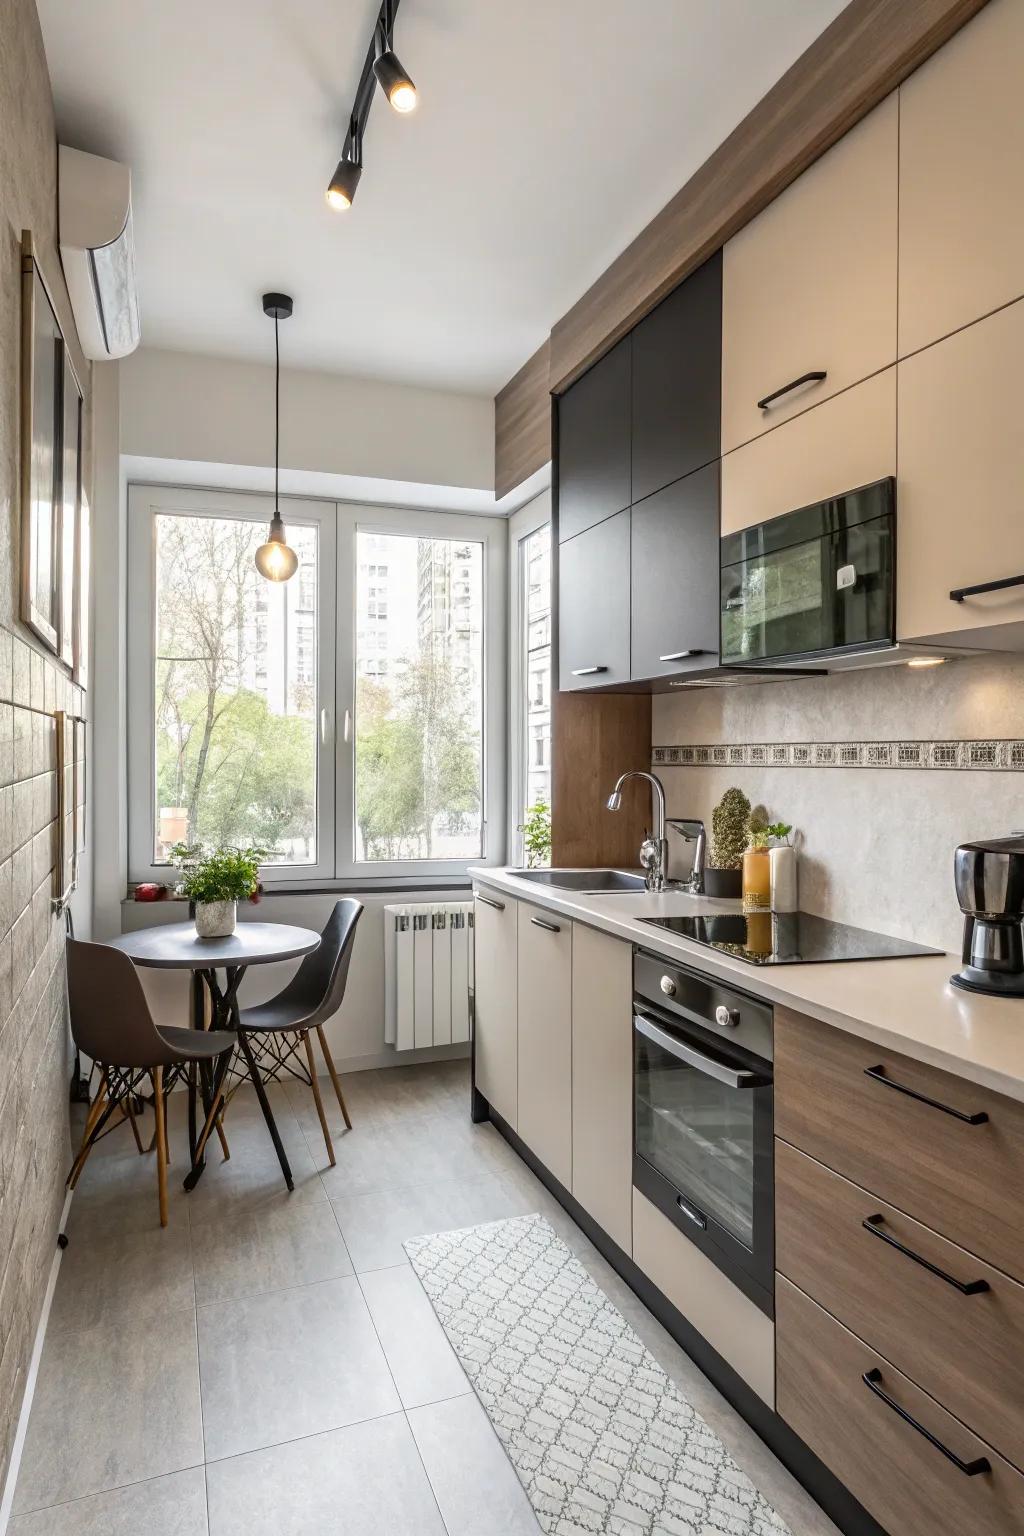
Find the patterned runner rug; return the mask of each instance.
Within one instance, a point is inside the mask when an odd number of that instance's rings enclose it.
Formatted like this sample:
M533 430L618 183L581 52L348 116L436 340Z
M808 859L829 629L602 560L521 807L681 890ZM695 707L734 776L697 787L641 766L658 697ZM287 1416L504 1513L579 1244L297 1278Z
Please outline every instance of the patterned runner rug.
M791 1536L787 1526L731 1458L723 1443L674 1385L619 1312L542 1216L531 1215L409 1240L405 1250L528 1495L543 1531L555 1536Z

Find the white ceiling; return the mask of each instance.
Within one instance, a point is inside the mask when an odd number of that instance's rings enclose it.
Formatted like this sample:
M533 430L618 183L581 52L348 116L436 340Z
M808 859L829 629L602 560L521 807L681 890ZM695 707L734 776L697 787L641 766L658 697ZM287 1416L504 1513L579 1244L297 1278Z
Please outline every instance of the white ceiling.
M335 215L324 202L378 4L368 0L38 0L63 142L131 163L145 344L267 360L273 342L258 299L267 288L284 288L295 296L295 316L280 333L287 364L490 394L504 383L569 307L839 11L846 0L402 0L395 48L420 88L421 107L401 118L378 95L365 139L363 179L352 210Z

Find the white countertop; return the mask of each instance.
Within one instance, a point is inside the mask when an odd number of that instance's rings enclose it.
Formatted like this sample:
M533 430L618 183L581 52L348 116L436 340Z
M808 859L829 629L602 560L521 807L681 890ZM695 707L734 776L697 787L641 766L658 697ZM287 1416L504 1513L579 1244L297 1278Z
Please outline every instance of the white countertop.
M952 955L759 967L644 923L642 918L736 912L740 904L689 896L684 892L635 892L593 895L530 883L506 869L480 867L469 870L473 881L615 935L656 954L675 959L759 997L778 1003L1024 1102L1024 1001L967 993L950 985L949 978L961 961Z

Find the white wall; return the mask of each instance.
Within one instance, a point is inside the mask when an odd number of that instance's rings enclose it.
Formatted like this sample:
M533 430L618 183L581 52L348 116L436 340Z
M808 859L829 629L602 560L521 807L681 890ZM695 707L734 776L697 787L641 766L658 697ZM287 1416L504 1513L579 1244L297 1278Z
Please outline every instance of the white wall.
M281 367L281 464L291 470L494 491L494 416L492 399ZM120 364L120 442L123 455L235 466L267 466L273 463L273 366L145 347Z

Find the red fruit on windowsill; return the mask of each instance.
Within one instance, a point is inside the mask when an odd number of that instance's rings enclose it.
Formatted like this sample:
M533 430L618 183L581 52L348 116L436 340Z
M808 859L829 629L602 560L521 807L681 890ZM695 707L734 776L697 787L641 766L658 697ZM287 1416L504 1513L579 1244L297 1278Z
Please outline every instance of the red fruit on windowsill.
M160 900L166 895L166 886L162 884L153 882L143 882L136 886L134 896L136 901L149 902Z

